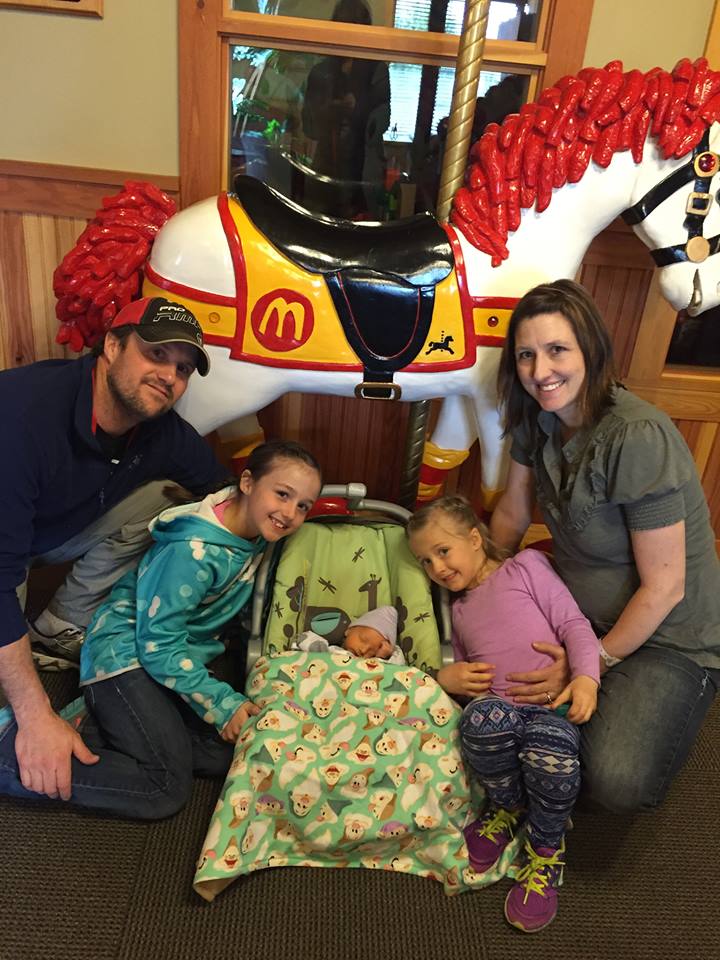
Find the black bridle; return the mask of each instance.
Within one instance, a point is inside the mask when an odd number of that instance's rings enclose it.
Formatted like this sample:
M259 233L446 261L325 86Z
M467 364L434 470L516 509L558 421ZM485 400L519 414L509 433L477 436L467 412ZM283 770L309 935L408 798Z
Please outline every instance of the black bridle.
M710 238L703 237L704 222L712 206L712 196L709 190L713 176L720 170L720 157L709 149L709 128L693 150L691 157L686 163L648 191L641 199L622 214L623 221L632 226L640 223L658 206L686 184L694 180L694 188L687 199L686 216L683 225L689 235L686 242L650 251L658 267L686 261L699 263L720 251L720 234Z

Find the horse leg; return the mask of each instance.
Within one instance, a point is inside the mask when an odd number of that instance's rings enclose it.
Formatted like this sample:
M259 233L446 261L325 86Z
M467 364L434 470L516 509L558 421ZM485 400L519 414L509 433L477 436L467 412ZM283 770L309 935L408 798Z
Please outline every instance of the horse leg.
M480 407L473 403L473 418L475 422L482 455L481 471L482 475L482 498L485 511L492 512L504 488L507 474L508 458L508 441L502 437L502 431L497 408Z
M468 456L469 449L476 436L471 412L468 408L466 398L454 394L443 399L440 413L437 424L431 438L425 442L418 494L418 505L434 500L442 494L448 471L462 464Z
M482 479L482 497L484 510L491 513L505 485L508 461L507 453L508 443L502 436L502 427L497 402L497 375L501 350L496 347L480 347L478 351L476 374L476 386L469 399L471 414L482 453L481 473Z
M504 486L507 457L497 407L495 387L499 354L498 348L479 348L472 393L468 396L449 396L444 399L437 425L431 439L426 444L420 475L419 502L428 502L441 495L448 471L463 463L475 438L479 440L482 457L482 497L485 510L492 510Z

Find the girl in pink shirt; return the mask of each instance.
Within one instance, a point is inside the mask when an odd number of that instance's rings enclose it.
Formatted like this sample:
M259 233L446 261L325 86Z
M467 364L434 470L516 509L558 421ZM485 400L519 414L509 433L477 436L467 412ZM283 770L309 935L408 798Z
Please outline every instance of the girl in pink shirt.
M596 708L599 679L599 647L594 631L546 557L535 550L525 550L513 557L495 546L466 499L456 496L439 499L418 511L407 524L410 547L430 579L455 594L452 609L452 643L455 662L439 671L437 679L450 695L470 699L459 726L463 755L490 799L488 811L465 829L470 862L479 873L496 866L519 824L526 829L525 852L527 859L505 901L505 916L512 925L532 933L549 924L557 913L557 886L561 883L566 825L580 787L578 724L586 723ZM508 693L507 674L542 668L553 660L533 645L559 643L566 647L571 673L570 683L544 706L514 703Z

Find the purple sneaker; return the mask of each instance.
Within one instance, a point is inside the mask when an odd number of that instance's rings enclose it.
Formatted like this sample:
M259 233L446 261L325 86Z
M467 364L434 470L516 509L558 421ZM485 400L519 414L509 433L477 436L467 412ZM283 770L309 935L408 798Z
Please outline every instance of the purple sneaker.
M525 866L518 872L515 883L507 895L505 903L505 917L511 925L525 932L532 933L540 931L550 924L556 915L558 907L558 895L557 888L562 881L564 862L561 858L565 851L564 839L559 848L539 847L535 849L526 841L525 848L528 860Z
M519 814L503 809L490 810L480 818L465 827L464 832L470 863L473 869L478 873L482 873L488 870L496 864L505 848L514 836L514 830L519 818Z

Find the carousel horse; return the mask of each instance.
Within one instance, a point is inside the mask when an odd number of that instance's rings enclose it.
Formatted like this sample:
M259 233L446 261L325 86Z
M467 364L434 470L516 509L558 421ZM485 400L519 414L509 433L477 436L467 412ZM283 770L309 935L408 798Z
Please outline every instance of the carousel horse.
M720 215L712 186L720 165L716 149L720 111L720 76L703 60L681 60L672 71L624 72L619 61L563 78L498 126L491 123L471 150L465 185L455 195L449 224L439 224L429 213L383 225L347 222L314 216L259 181L238 177L234 192L206 199L171 217L168 205L136 184L123 199L110 199L56 273L60 341L81 345L101 334L118 308L138 290L133 270L144 268L143 295L167 295L188 305L201 322L212 361L211 376L194 379L177 408L202 434L259 409L289 391L407 400L442 398L441 414L424 456L420 497L433 498L440 490L445 471L461 463L475 437L481 444L483 484L487 505L502 487L504 457L494 389L500 350L509 316L520 295L539 282L575 276L591 240L621 213L647 246L660 272L661 291L674 308L698 314L720 301Z

